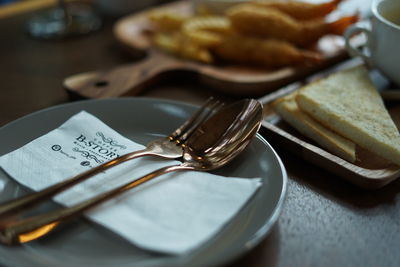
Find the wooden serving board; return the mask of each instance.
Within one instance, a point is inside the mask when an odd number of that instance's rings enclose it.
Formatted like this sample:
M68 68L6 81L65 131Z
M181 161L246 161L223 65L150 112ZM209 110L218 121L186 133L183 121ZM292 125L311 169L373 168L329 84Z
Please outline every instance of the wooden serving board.
M290 150L304 159L331 172L335 173L343 178L356 185L366 189L377 189L382 187L400 177L400 167L391 163L380 157L357 146L356 151L357 161L353 164L331 153L320 147L312 140L304 136L298 132L283 120L279 115L275 113L271 106L273 101L296 90L313 79L322 77L333 71L359 64L359 61L353 60L341 65L341 66L323 74L318 74L318 77L311 78L305 82L298 82L280 89L260 99L264 106L264 120L261 129L261 133L265 136L274 144L278 144ZM400 90L380 91L390 114L396 125L400 129Z
M64 82L65 87L72 92L87 98L103 98L139 94L146 84L157 81L161 75L179 71L186 71L196 73L199 81L229 95L252 97L261 96L299 79L326 68L347 58L347 54L344 49L344 41L342 37L334 36L326 36L319 41L317 48L323 55L323 60L318 64L311 66L285 67L280 69L268 70L247 66L221 65L208 65L186 60L169 55L153 48L148 33L149 23L146 16L147 11L124 17L117 22L114 29L116 39L125 47L137 55L138 51L147 53L146 58L139 62L117 67L112 69L78 74L68 78ZM154 9L170 10L174 12L191 13L191 1L178 1Z

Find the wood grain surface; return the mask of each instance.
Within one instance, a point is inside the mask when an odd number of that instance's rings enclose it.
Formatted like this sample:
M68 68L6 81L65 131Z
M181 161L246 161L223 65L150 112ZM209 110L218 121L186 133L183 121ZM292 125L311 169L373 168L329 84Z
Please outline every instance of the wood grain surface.
M334 174L314 165L295 155L279 142L273 142L267 133L265 137L277 151L286 166L289 177L287 196L281 216L270 235L255 249L228 265L232 267L249 267L272 266L286 267L299 266L328 266L337 267L358 266L373 267L377 266L394 267L399 266L400 256L398 252L400 245L400 179L376 191L365 191L354 186ZM24 14L0 20L1 41L0 46L0 126L37 110L72 101L62 86L63 79L68 76L89 70L106 69L119 64L131 63L134 59L119 48L114 39L112 31L113 20L105 20L105 27L99 32L80 38L54 42L47 42L30 39L24 32L24 26L27 20L32 14ZM164 84L148 87L140 95L172 99L193 103L200 103L210 95L229 101L235 98L220 93L207 86L196 84L194 77L187 73L180 73L178 79L173 79Z

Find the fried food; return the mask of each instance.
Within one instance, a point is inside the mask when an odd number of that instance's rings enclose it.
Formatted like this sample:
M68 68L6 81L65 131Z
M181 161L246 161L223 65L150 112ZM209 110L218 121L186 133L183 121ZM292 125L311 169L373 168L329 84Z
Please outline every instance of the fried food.
M263 2L253 2L253 4L257 6L276 9L290 16L295 19L302 20L307 20L319 18L323 18L324 17L336 9L338 5L342 0L334 0L324 3L310 3L298 1L289 1L283 2L277 1L273 2L269 1Z
M153 41L156 46L169 53L176 54L178 54L181 45L178 36L175 34L171 34L159 32L156 32L153 37Z
M342 34L347 27L358 20L357 16L344 17L334 22L329 23L322 19L318 19L303 21L297 20L277 9L259 6L252 4L244 4L235 6L228 10L227 15L232 23L232 27L239 32L245 35L251 35L260 37L273 38L284 40L299 46L304 47L316 42L321 37L328 34Z
M202 4L197 4L195 7L195 14L201 16L209 16L214 14L206 5Z
M336 21L328 23L323 19L326 15L333 11L341 0L331 0L329 3L315 4L294 1L284 2L279 1L259 2L251 2L233 6L227 11L225 16L213 15L205 11L201 14L189 16L172 13L168 11L154 11L149 13L148 18L154 27L153 42L155 46L169 53L185 58L204 63L213 63L217 58L229 63L239 63L257 65L272 68L301 64L312 64L321 61L321 56L318 52L306 49L311 47L323 36L327 34L342 34L347 27L357 20L356 16L344 17Z
M214 47L221 43L223 37L220 33L224 34L229 32L232 30L231 27L230 22L227 18L219 16L202 16L189 19L184 22L182 26L182 31L187 37L200 46L205 47Z
M192 42L186 42L188 43L183 43L183 45L181 48L180 55L185 58L196 61L209 64L213 63L214 61L213 57L209 50L206 49L199 46Z
M161 33L159 32L154 34L153 39L154 44L161 49L169 53L189 59L205 63L213 63L213 57L209 51L199 46L192 42L180 33Z
M231 31L231 27L230 22L226 17L220 16L201 16L197 17L194 17L188 20L183 24L182 29L184 32L195 31L201 30L214 32L219 33L227 33Z
M202 47L208 48L217 46L218 45L222 42L222 36L218 34L206 31L187 31L189 32L185 32L186 37L189 39L194 43Z
M148 18L151 22L153 26L155 26L158 31L175 31L180 29L185 20L186 20L190 17L187 15L178 14L171 12L164 11L160 11L154 10L156 11L150 11L147 16Z
M273 39L264 39L238 35L229 35L224 38L222 43L212 51L219 57L230 62L232 62L257 65L270 68L281 67L291 65L314 63L319 62L321 58L318 53L300 49L285 41Z

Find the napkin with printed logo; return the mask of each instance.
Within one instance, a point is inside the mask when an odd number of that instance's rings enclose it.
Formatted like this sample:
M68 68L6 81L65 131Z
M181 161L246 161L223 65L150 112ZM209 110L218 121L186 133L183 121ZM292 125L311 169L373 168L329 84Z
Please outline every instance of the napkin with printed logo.
M120 235L140 248L164 253L179 254L195 249L216 234L238 212L261 185L261 178L243 178L219 176L203 172L190 171L166 174L121 195L92 209L86 213L87 217ZM138 144L122 136L89 113L82 111L71 118L58 128L38 138L16 150L0 157L0 165L13 179L30 188L37 191L59 182L100 164L132 151L142 149L143 145ZM70 206L135 179L149 172L162 167L180 163L176 161L152 157L143 157L122 164L79 184L55 197L55 201L66 206Z

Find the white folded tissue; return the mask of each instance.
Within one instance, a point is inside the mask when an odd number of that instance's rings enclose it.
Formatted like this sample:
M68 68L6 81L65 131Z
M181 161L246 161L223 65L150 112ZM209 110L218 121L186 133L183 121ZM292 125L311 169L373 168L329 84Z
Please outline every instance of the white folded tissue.
M120 235L137 246L148 250L171 254L180 254L188 252L198 247L218 232L238 212L257 190L261 184L261 178L239 178L219 176L203 172L186 171L163 175L93 209L86 213L87 217ZM16 150L0 157L0 166L16 181L36 191L45 188L123 154L143 148L144 147L122 136L91 114L81 111L59 127ZM152 157L143 157L122 164L79 184L55 197L55 201L66 206L70 206L103 192L137 178L151 171L165 166L180 163L176 161Z

